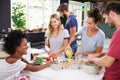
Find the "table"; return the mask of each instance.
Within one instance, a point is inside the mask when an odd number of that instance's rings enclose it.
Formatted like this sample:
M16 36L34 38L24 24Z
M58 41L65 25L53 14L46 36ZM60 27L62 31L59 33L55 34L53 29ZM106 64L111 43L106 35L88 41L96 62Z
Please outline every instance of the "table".
M47 68L37 72L27 72L25 73L32 75L30 76L35 76L30 78L32 78L32 80L40 80L40 78L43 78L41 80L102 80L103 75L104 71L105 70L101 70L101 72L100 73L95 75L89 74L85 72L81 69L67 69L59 70L55 70L50 67ZM38 79L33 79L37 77L38 77Z
M83 71L83 69L69 69L55 70L50 67L47 68L36 72L26 71L24 72L28 74L31 76L31 80L102 80L102 78L104 74L104 69L100 71L100 73L95 75L89 74ZM38 51L39 52L43 50L29 49L28 52L29 53L33 51L33 52Z

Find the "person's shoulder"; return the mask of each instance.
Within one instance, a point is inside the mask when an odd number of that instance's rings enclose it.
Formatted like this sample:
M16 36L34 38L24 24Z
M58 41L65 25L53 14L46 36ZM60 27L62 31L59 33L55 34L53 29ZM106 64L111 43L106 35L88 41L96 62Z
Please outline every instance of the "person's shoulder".
M72 14L69 16L74 17L76 16Z
M67 29L63 29L63 33L68 33L68 30Z
M100 28L99 30L99 34L100 36L104 36L105 38L105 34Z
M117 28L115 32L116 32L120 33L120 28Z
M21 59L19 59L15 61L14 64L17 64L23 62Z
M68 30L67 29L63 29L64 32L68 32Z
M87 26L85 25L83 25L82 28L82 30L87 30Z
M71 15L71 17L76 19L75 15Z
M100 28L99 30L100 34L105 34Z

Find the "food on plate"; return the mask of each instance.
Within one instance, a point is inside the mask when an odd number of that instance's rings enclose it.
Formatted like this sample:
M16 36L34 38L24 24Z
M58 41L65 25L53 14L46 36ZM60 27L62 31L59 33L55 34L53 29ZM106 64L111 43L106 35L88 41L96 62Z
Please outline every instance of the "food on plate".
M57 57L55 56L50 56L52 57L48 56L50 57L45 57L45 60L48 61L57 61Z

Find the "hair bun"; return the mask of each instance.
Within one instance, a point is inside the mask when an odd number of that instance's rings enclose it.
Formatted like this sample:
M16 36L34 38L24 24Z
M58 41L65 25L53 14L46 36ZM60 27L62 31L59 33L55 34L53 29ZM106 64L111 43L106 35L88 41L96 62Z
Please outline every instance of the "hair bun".
M101 11L97 8L94 8L92 11L92 13L97 13L97 14Z

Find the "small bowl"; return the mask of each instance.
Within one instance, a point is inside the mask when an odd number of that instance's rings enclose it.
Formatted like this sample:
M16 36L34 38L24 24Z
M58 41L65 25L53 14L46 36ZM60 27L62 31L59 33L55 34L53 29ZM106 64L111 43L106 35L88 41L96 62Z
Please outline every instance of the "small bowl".
M87 73L92 74L98 74L100 72L101 68L101 67L96 65L96 64L88 62L83 62L82 65L83 70Z
M62 68L60 65L56 64L51 64L53 65L49 66L55 70L61 70Z

